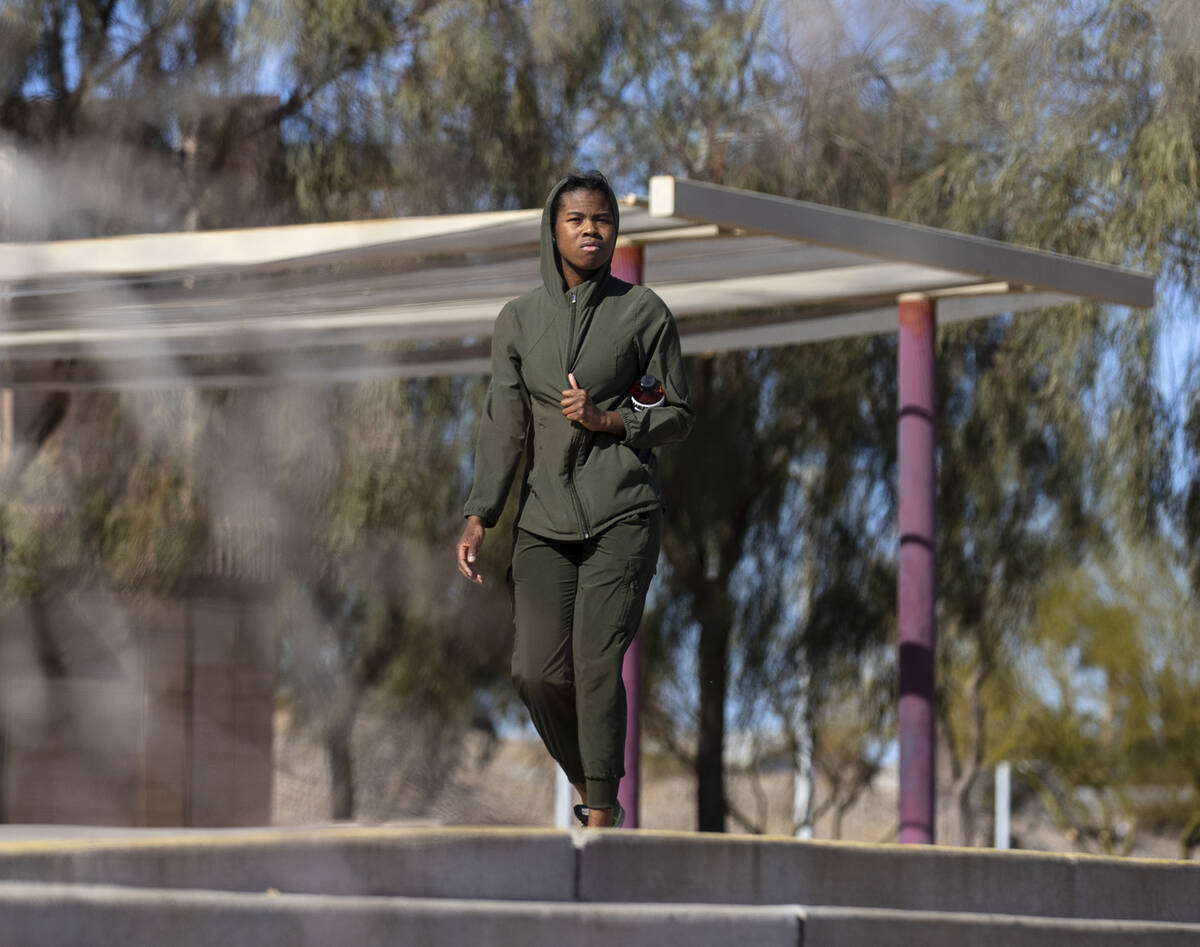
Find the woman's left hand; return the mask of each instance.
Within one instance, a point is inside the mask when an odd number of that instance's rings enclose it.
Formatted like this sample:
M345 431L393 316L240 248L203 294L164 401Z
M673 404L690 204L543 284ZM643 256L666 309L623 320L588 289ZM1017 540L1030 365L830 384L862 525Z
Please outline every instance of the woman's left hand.
M585 389L579 387L573 373L569 373L568 378L571 387L563 390L562 407L563 416L568 420L577 422L589 430L609 433L619 437L625 434L624 422L619 413L614 411L602 411L598 409Z

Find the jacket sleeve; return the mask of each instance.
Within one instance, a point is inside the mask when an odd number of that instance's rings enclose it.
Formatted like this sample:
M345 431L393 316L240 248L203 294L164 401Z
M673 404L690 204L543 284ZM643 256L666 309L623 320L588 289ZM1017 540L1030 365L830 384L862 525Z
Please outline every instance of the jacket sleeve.
M625 427L624 443L635 449L654 448L682 440L691 430L694 419L676 324L671 312L658 296L647 290L638 313L639 346L645 355L645 371L663 382L665 399L663 405L635 412L627 401L619 408Z
M464 516L479 515L489 528L495 525L502 512L525 444L529 426L530 408L529 396L520 372L520 356L517 350L515 311L507 305L496 319L491 348L491 377L480 420L475 454L473 487L463 510Z

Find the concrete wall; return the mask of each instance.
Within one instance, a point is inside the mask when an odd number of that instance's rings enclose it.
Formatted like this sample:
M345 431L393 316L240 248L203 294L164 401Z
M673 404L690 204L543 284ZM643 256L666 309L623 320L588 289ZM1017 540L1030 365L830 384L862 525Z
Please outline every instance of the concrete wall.
M718 902L749 904L793 903L935 911L1010 913L1048 917L1119 918L1200 923L1200 864L1176 861L1151 861L1093 856L921 846L880 845L668 833L630 833L624 837L597 833L581 837L579 896L584 901L641 901L647 898L678 902Z
M884 846L655 832L569 833L555 830L387 829L364 827L301 831L269 831L153 836L124 839L23 841L0 844L0 880L123 884L132 886L260 892L273 888L285 893L537 901L541 902L796 905L953 913L973 913L1200 924L1200 863L910 846Z
M176 947L352 944L425 947L536 947L569 944L585 947L713 947L732 944L778 947L1156 947L1200 944L1200 923L1163 922L1143 915L1195 915L1200 865L980 852L974 865L963 850L832 845L791 841L635 833L573 834L551 830L336 829L150 833L87 839L68 829L60 838L0 841L0 943L141 947L169 943ZM876 907L942 885L942 904L976 905L974 911ZM1067 918L1024 915L1051 900L1096 917ZM1117 886L1125 889L1115 908L1140 915L1116 920L1101 899L1114 897ZM663 898L684 882L697 885L682 902ZM904 887L910 874L922 874L922 888ZM1052 885L1046 899L1034 898L1034 887ZM839 898L842 906L819 904L817 896ZM827 886L821 889L822 866L830 868ZM635 902L609 900L632 894Z
M913 910L1017 913L1050 917L1108 917L1200 922L1200 899L1188 894L1200 889L1200 865L1182 862L1154 862L1102 857L917 846L880 845L673 834L638 833L627 840L598 835L585 837L580 872L580 897L589 901L640 901L648 890L658 899L683 902L782 903L865 906Z
M0 884L0 915L8 943L90 947L212 947L260 947L273 944L301 947L353 944L362 947L599 947L881 947L1186 947L1200 943L1200 926L1136 922L1080 921L850 909L700 905L598 905L256 894L160 891L97 886Z
M264 824L270 820L272 723L275 655L273 620L267 605L209 588L182 597L131 600L96 591L23 606L0 615L0 816L4 822L152 826Z
M575 900L577 856L570 834L554 830L443 830L342 828L338 829L154 835L140 837L9 842L0 846L0 881L36 881L252 892L275 890L290 893L554 901Z
M212 947L259 947L276 944L291 947L326 947L345 943L364 947L464 947L672 947L724 947L739 943L761 947L800 947L801 917L795 909L679 906L595 906L535 903L346 898L292 895L213 894L205 892L158 892L107 887L0 885L0 919L9 942L102 947Z

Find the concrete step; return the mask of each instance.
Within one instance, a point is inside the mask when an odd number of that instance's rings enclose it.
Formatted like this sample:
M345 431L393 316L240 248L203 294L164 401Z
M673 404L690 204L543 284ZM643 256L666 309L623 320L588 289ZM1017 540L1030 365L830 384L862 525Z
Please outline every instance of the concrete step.
M207 832L136 831L93 838L75 836L0 842L0 880L103 884L224 891L262 892L269 889L302 894L477 898L493 900L575 901L577 850L568 832L548 829L439 829L359 827L326 827L292 830L222 830Z
M652 891L654 900L750 904L795 903L921 911L1012 914L1052 918L1095 918L1200 923L1200 863L934 846L878 845L739 836L690 835L683 833L631 833L627 839L607 834L580 838L578 897L586 901L647 901L639 892Z
M578 904L227 892L8 882L0 884L0 943L68 947L234 947L355 945L359 947L559 947L565 943L581 947L724 947L735 944L757 947L1006 947L1154 947L1200 945L1200 926L1151 922L1074 920L853 908L671 904Z
M294 830L238 830L211 832L130 832L91 837L79 831L49 838L0 839L0 880L53 882L259 893L273 889L289 894L472 899L495 901L821 906L1038 917L1200 923L1200 863L1021 852L808 841L780 838L647 832L568 832L548 829L331 827Z

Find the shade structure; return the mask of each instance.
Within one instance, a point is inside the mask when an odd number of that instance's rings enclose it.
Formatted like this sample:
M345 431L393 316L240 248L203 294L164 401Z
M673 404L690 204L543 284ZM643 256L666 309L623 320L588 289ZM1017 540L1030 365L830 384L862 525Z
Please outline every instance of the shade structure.
M0 386L34 388L268 384L487 372L490 326L505 301L537 283L540 210L485 214L0 246ZM714 185L660 177L650 181L648 200L629 199L622 209L622 238L642 245L643 277L676 313L686 354L785 345L898 329L901 391L899 513L900 812L902 841L934 841L934 577L936 469L933 374L936 321L946 323L1085 300L1134 307L1152 306L1155 280L1147 274L922 226Z
M210 232L144 235L36 244L0 244L0 352L6 384L16 387L154 386L168 382L210 385L486 372L490 327L503 302L538 283L537 255L540 209ZM622 209L622 236L644 246L646 279L677 315L686 353L794 344L895 329L895 299L904 292L938 293L941 323L1041 308L1083 298L1144 307L1153 299L1153 279L1143 274L957 234L755 193L663 177L651 180L648 201L630 198Z

